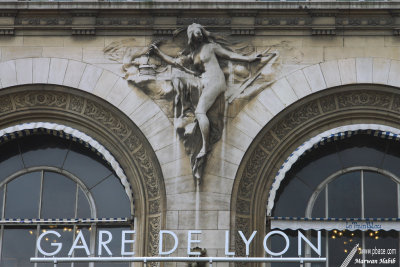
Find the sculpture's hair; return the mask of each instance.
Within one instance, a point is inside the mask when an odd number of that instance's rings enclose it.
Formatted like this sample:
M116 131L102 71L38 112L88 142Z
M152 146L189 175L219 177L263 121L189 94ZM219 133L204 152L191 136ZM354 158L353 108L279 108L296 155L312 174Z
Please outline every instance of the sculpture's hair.
M219 44L225 47L226 49L231 50L229 46L229 42L224 38L206 30L203 26L197 23L193 23L187 27L187 34L189 49L192 50L194 49L194 32L197 27L201 30L203 37L203 41L206 42L214 42Z
M213 38L212 39L212 35L209 31L205 30L203 26L199 24L195 23L189 25L187 29L188 44L189 46L193 46L194 44L194 32L196 28L200 29L204 39L203 40L207 42L211 42Z

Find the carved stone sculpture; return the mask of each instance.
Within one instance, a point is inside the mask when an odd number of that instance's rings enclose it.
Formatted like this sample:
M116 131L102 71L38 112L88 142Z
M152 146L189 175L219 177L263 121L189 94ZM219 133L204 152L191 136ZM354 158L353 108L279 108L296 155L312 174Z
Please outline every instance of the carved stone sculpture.
M115 60L122 59L123 67L126 74L125 78L135 86L141 89L156 101L168 112L168 101L173 104L173 113L175 129L183 141L186 151L190 155L193 175L200 184L207 155L213 144L220 140L223 131L225 106L239 97L255 95L274 81L272 77L274 63L277 57L277 52L268 53L269 49L261 53L252 53L248 55L234 51L234 45L206 30L199 24L194 23L187 27L187 44L177 56L173 57L168 55L159 48L163 40L155 42L147 49L136 49L127 45L130 41L113 43L105 49L105 53ZM250 46L245 46L242 50L249 50ZM161 62L155 61L161 58Z

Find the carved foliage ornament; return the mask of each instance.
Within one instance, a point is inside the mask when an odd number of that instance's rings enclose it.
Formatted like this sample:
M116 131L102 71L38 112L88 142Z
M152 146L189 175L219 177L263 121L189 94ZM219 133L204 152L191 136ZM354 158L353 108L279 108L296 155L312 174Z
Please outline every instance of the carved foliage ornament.
M268 176L273 177L277 174L273 172L274 166L278 166L283 162L276 162L277 158L273 159L277 148L284 143L286 139L293 135L293 133L301 131L301 128L325 116L331 117L341 111L346 111L350 112L355 109L377 112L383 111L392 113L395 112L397 117L400 115L400 95L383 91L370 90L366 89L361 91L357 90L352 87L353 90L346 90L345 92L333 93L305 103L285 115L277 121L273 122L274 124L264 135L257 144L254 144L248 151L252 151L250 157L244 164L241 171L238 172L238 191L236 197L236 206L234 207L236 215L235 222L235 226L237 230L245 230L250 231L256 217L253 213L253 206L256 198L260 198L262 196L256 196L255 191L259 185L260 179L266 179L262 176L265 171L266 166L269 166ZM240 248L243 243L240 238L235 238L235 247ZM293 151L286 151L287 154Z
M61 87L54 88L54 86L48 87L52 90L46 90L47 86L40 86L40 88L33 86L26 86L24 92L11 93L7 94L5 89L0 96L0 117L13 115L17 111L29 110L30 115L36 110L43 114L43 109L57 111L63 111L64 114L72 113L74 117L81 117L86 121L90 122L107 131L110 136L115 136L115 139L120 140L128 146L121 145L120 147L127 149L127 153L131 155L132 166L135 166L138 173L137 177L142 180L139 184L144 184L144 190L147 195L144 199L152 199L149 209L146 214L151 216L145 238L148 244L147 255L153 256L158 255L158 234L161 229L161 225L163 190L163 182L161 176L161 172L158 163L154 162L149 154L152 150L150 145L144 142L144 137L138 136L142 133L137 129L133 128L118 115L95 101L70 93L61 92Z

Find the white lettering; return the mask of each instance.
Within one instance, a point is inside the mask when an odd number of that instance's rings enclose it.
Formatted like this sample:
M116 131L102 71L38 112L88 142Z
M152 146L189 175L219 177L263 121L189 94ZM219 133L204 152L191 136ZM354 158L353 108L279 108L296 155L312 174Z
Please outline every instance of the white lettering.
M258 231L253 231L252 235L250 236L249 240L247 240L243 233L241 232L243 231L239 231L239 234L244 242L246 246L246 256L249 256L249 246L251 242L255 236L257 232Z
M159 255L169 255L171 254L177 249L178 245L178 238L174 232L166 230L161 230L159 236ZM164 252L162 251L163 247L163 234L167 234L171 235L174 239L174 246L171 250Z
M86 242L82 231L79 231L79 232L74 241L68 254L68 256L72 256L73 251L76 249L84 249L88 257L90 254L89 249ZM81 245L78 244L80 241Z
M321 233L322 232L318 231L318 238L317 242L318 244L318 248L317 248L312 244L310 240L309 240L303 235L301 231L298 231L298 256L301 257L302 251L301 240L304 240L320 257L321 255Z
M265 251L272 256L280 256L287 252L287 251L289 248L290 242L288 237L284 232L278 231L270 231L265 237L263 243ZM286 245L284 249L280 252L273 252L268 249L267 245L267 241L270 236L272 236L273 235L280 235L285 239Z
M110 256L112 256L112 253L107 246L112 240L112 236L111 232L103 230L101 230L99 231L98 244L98 255L101 256L102 254L102 248L103 246L109 255ZM103 241L103 234L106 234L108 237L109 238L105 241Z
M39 252L45 256L55 256L62 248L62 243L52 243L49 245L56 247L58 248L53 252L49 253L44 251L41 246L41 241L43 238L45 236L49 234L55 234L59 239L61 235L58 232L54 231L50 230L52 231L47 231L42 233L39 237L36 244L37 247Z
M225 231L225 255L228 256L235 256L235 252L229 252L229 231Z
M189 230L188 233L188 237L187 254L190 255L196 255L200 256L200 252L192 252L191 249L191 244L194 243L199 243L202 241L198 240L192 240L192 234L200 234L203 232L199 230Z
M133 239L126 239L126 234L135 234L135 231L133 230L125 230L123 231L122 232L121 250L121 256L133 256L135 253L133 251L129 252L130 251L125 251L125 244L134 244L135 240Z

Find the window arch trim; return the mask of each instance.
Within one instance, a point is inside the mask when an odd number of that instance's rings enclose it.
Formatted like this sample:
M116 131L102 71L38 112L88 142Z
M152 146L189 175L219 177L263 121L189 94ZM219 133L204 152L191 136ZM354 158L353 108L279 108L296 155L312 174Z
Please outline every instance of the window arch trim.
M134 204L134 199L132 189L130 184L123 170L120 165L111 153L102 145L97 141L91 137L84 133L76 129L61 124L46 122L31 122L29 123L20 124L5 128L0 130L0 143L7 140L16 138L22 136L29 135L40 129L45 129L50 133L62 138L66 138L76 139L83 144L88 147L99 153L112 168L115 172L117 176L120 180L123 186L131 204L131 213L133 217L135 211Z
M361 131L370 130L372 135L382 138L395 139L393 140L400 141L400 129L384 125L374 124L353 124L351 125L347 125L331 129L323 132L311 138L295 149L283 163L276 175L269 191L267 206L266 208L267 212L267 216L271 216L272 211L275 203L275 198L281 183L285 177L286 174L298 159L307 151L313 148L328 142L352 136L359 133Z
M380 168L368 166L357 166L353 167L350 167L342 169L330 175L321 182L311 196L307 204L305 214L306 218L311 218L312 211L315 203L319 195L325 188L329 183L333 181L339 176L348 173L356 171L370 171L378 173L383 175L389 178L394 182L398 184L400 184L400 178L398 177L394 174L386 170Z
M25 168L14 173L5 178L1 183L0 181L0 188L7 184L15 179L17 179L21 176L25 174L33 172L44 171L56 173L61 174L67 178L78 184L78 185L82 190L87 198L90 206L91 214L91 218L97 218L97 213L96 206L94 198L89 190L86 186L78 177L71 173L63 169L57 168L58 167L42 166L34 166L36 167L31 167Z

